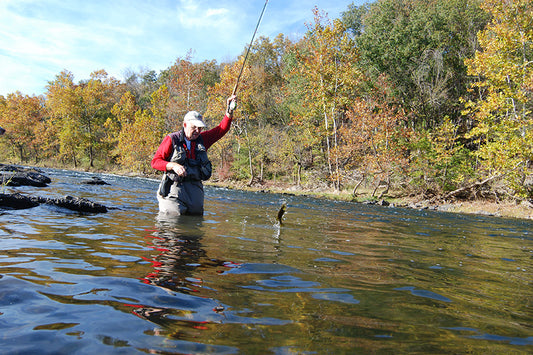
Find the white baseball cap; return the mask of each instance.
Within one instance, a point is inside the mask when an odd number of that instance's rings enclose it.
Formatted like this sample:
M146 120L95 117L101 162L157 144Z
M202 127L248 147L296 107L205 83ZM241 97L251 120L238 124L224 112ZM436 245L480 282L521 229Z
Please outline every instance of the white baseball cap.
M203 122L203 117L199 112L195 111L189 111L184 117L184 122L189 123L197 127L206 127L206 125L204 121Z

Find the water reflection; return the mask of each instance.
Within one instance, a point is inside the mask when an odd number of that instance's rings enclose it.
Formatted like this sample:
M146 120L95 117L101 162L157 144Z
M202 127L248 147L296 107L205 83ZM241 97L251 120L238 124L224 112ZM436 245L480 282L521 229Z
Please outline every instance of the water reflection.
M150 256L142 258L151 263L153 270L141 279L143 283L157 286L170 292L168 293L178 292L182 294L189 294L201 297L207 297L199 294L205 289L202 278L194 277L194 273L200 269L217 268L224 265L223 261L209 258L202 244L204 220L202 216L184 216L159 213L156 218L155 228L145 239L148 248L154 252ZM176 321L176 310L172 308L141 306L133 310L135 314L165 327L171 327ZM197 329L203 329L205 321L197 321L193 327ZM222 312L225 308L219 304L211 309L215 312ZM188 312L180 312L183 317ZM191 317L186 317L188 323Z
M201 280L192 278L191 272L200 265L200 259L206 259L206 252L202 247L201 240L203 236L202 228L203 218L191 216L171 216L164 214L158 214L155 229L152 234L147 236L146 240L148 247L155 252L150 259L146 258L144 259L152 263L153 271L144 277L143 281L148 284L153 284L172 291L176 291L185 293L196 292L198 284Z
M206 216L158 216L153 192L159 181L113 177L105 177L113 185L89 187L75 183L85 173L53 172L54 184L32 194L51 196L68 194L88 198L113 207L106 215L69 214L43 206L29 210L0 212L0 338L3 353L279 353L526 353L533 344L531 323L533 227L532 222L387 208L319 200L305 197L249 193L219 189L206 189ZM282 227L275 220L282 196L288 204Z

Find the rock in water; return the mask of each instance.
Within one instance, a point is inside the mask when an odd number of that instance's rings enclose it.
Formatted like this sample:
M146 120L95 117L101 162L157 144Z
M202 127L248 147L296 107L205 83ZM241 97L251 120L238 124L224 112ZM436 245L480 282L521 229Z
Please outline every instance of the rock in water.
M34 199L30 197L25 196L18 193L12 194L8 194L0 193L0 207L4 207L12 209L25 209L35 207L40 204L39 202Z
M71 210L82 212L97 213L107 213L107 208L103 205L99 204L83 198L74 197L70 196L66 196L62 198L52 199L48 199L46 203L51 204L58 205L56 206L67 208Z
M47 204L54 205L75 211L89 213L105 213L108 211L106 206L99 204L83 198L79 198L70 196L66 196L62 198L28 197L18 193L12 194L6 194L0 193L0 208L17 209L25 209L35 207L42 203Z
M37 169L20 167L12 165L8 165L0 164L0 183L1 183L7 186L27 186L44 187L48 185L52 180Z
M97 176L93 176L90 180L86 180L82 182L83 184L92 185L111 185Z

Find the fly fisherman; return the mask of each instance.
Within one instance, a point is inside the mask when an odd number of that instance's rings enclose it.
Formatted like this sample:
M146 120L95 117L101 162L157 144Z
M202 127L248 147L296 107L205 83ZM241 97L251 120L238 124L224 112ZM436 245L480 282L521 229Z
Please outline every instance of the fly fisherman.
M217 127L204 131L203 130L206 125L201 114L195 111L190 111L184 116L183 129L166 136L163 140L151 162L152 168L165 172L159 187L157 194L160 212L180 214L202 215L204 210L204 193L202 181L208 180L211 176L212 167L207 155L207 149L226 134L230 129L237 96L233 95L227 99L227 109L224 117Z

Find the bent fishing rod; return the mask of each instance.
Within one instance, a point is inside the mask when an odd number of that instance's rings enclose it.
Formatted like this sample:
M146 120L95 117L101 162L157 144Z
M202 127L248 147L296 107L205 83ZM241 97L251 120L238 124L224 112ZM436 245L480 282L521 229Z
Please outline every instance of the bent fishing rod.
M255 28L255 29L245 55L235 86L233 90L232 95L236 95L240 79L243 73L244 68L256 34L268 3L268 0L266 0ZM285 203L283 203L277 215L277 219L281 227L282 224L282 219L285 212L287 208ZM232 100L229 105L229 109L233 111L236 106L235 100Z
M241 77L251 48L256 34L262 19L264 13L268 3L268 0L266 0L259 18L257 23L249 45L247 49L245 57L238 76L237 79L232 95L236 95L239 83Z

